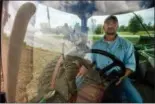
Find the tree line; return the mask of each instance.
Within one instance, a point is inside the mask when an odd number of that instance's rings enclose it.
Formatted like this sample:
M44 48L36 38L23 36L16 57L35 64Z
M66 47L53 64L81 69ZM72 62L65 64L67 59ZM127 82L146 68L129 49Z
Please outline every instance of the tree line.
M144 23L144 22L143 18L139 15L136 16L138 17L134 16L129 20L129 21L127 26L123 25L119 26L118 31L119 32L130 32L134 34L135 34L140 31L146 31L145 28L149 31L154 31L155 29L155 25L150 22L148 24ZM93 32L96 34L100 34L104 33L103 29L103 25L99 25L101 24L97 25L97 26Z

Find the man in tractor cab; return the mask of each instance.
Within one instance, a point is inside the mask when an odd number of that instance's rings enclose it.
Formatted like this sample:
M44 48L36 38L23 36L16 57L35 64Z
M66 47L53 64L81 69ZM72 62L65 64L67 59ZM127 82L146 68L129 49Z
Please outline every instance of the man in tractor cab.
M104 37L97 41L92 45L92 49L98 49L103 50L110 53L114 55L120 60L124 63L126 70L125 68L125 72L124 76L120 77L118 81L115 84L115 90L113 91L117 91L113 94L118 94L114 96L119 97L120 101L123 95L124 97L124 94L128 102L133 103L141 103L143 102L142 98L136 89L132 84L128 76L135 71L136 65L134 52L134 48L132 43L124 39L117 34L117 29L119 25L117 17L113 15L112 15L108 17L107 17L104 22L103 28L105 32L105 33ZM90 53L92 54L87 54L85 58L91 62L89 63L93 63L95 61L96 68L102 69L104 67L112 63L112 60L104 56L98 54ZM87 73L89 71L83 65L80 69L79 73L77 75L77 84L78 86L79 79ZM108 74L114 70L121 70L117 67L115 67L111 69L105 74Z

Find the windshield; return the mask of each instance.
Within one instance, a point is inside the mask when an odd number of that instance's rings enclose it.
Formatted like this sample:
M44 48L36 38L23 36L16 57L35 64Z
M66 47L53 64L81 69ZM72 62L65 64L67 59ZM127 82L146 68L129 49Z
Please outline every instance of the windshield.
M18 102L33 102L40 100L50 86L52 74L59 59L61 55L65 56L69 54L76 56L85 57L81 55L84 49L89 49L92 45L94 43L99 39L103 38L104 34L103 25L105 18L110 15L95 16L97 15L91 16L86 20L82 20L80 16L53 8L40 3L36 3L32 1L32 2L36 7L36 11L30 20L27 28L26 33L22 47L22 51L19 66L18 79L17 83L16 100ZM134 12L136 15L133 14L133 12L118 14L116 16L119 22L119 26L117 30L118 35L130 41L136 46L141 46L139 45L154 43L148 37L154 37L154 12L154 8L148 8L150 9L139 10ZM7 61L7 54L9 50L9 41L15 18L17 12L20 6L26 2L18 1L9 1L8 8L8 13L9 17L3 29L2 40L2 49L4 70L3 71L5 77L6 71L5 72ZM62 84L58 85L61 89L63 85L63 80L60 80ZM148 51L149 55L153 56L153 51ZM145 48L150 49L147 45ZM141 37L145 37L144 41ZM2 86L3 91L5 86ZM145 38L147 41L144 42ZM137 15L139 19L135 16Z
M118 15L116 15L118 18L119 23L119 27L117 32L119 35L120 36L125 38L129 40L135 44L139 42L140 36L154 36L154 16L153 14L154 8L151 8L149 9L138 11L135 12L141 20L141 21L138 20L133 13L134 12L122 14ZM96 37L97 40L98 38L103 37L104 31L102 28L103 28L103 24L105 19L107 16L92 16L92 17L88 19L88 23L89 29L90 30L88 35ZM131 26L130 24L135 21L132 21L132 18L135 18L135 20L137 23L139 27L136 27L136 25ZM142 23L146 28L149 33L149 35L145 30L145 28L143 28L140 22L142 22ZM133 30L133 28L136 28L136 31ZM148 13L147 14L147 15L144 14Z

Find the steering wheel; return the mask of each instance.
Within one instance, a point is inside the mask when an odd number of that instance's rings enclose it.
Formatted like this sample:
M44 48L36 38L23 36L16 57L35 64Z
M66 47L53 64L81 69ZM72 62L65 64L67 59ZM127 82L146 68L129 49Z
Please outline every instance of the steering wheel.
M112 76L116 78L123 76L125 72L125 66L123 62L122 62L116 57L110 53L102 50L96 49L93 49L89 50L85 53L91 53L100 54L109 58L113 61L112 63L101 69L97 68L97 72L98 70L100 75L102 78L103 76L106 77L111 77ZM113 71L108 75L105 74L105 73L114 67L116 67L116 66L120 67L121 70L117 71ZM93 63L95 63L94 61Z

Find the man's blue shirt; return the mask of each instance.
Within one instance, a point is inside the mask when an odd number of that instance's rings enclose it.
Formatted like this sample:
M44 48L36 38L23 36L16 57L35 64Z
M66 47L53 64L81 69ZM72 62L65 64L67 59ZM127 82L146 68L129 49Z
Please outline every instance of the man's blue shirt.
M107 42L103 37L99 40L95 42L92 46L92 49L98 49L106 51L114 55L124 63L125 67L131 69L133 71L135 71L136 65L135 57L134 53L134 49L133 45L130 41L126 40L121 37L117 36L115 40L110 42ZM101 69L112 63L112 60L109 58L105 56L98 54L92 53L85 55L85 58L91 61L92 62L96 62L96 67ZM113 70L120 70L120 68L119 67L115 67L111 69L108 73L109 73Z

